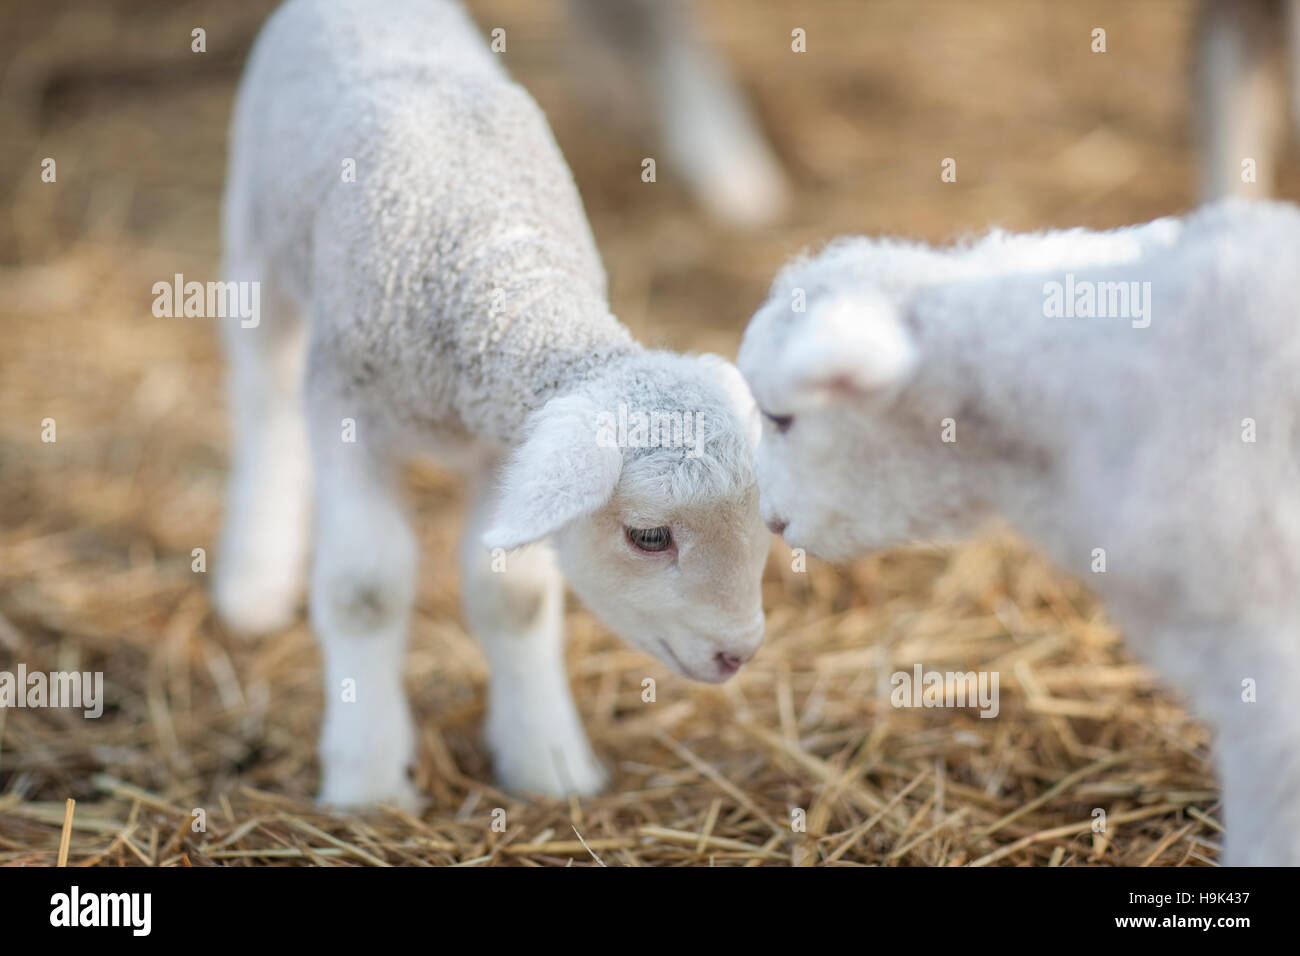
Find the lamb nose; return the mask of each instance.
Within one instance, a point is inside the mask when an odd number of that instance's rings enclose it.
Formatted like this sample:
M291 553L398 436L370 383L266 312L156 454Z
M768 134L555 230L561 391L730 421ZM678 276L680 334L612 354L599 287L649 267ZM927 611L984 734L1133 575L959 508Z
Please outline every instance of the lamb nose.
M779 536L782 535L787 526L787 522L773 517L766 522L768 529L774 534Z
M733 673L739 670L744 661L741 657L723 652L719 652L715 655L715 659L721 667L725 673Z

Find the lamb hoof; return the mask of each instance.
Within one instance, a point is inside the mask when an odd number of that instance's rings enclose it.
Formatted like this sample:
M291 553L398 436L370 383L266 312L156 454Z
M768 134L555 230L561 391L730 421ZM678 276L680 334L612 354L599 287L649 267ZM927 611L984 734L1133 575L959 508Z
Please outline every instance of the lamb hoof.
M531 793L556 798L564 798L570 795L593 796L603 791L608 783L608 773L585 744L581 747L550 748L549 755L538 750L515 755L499 754L495 762L497 778L506 791L517 794Z
M418 816L428 804L429 798L407 779L396 782L391 782L386 786L373 786L371 782L362 780L343 785L335 783L322 787L322 791L317 800L318 807L335 812L350 813L370 810L382 807L390 807Z

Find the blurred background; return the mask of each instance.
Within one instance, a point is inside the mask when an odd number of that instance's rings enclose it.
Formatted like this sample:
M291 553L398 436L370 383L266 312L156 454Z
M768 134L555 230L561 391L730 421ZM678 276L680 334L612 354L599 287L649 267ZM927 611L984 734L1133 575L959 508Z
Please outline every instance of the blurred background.
M460 614L454 554L464 504L460 480L430 466L411 475L425 557L407 681L422 732L421 781L432 803L422 817L337 818L313 809L320 662L305 621L266 641L236 640L215 621L193 550L214 548L226 467L226 424L215 320L154 318L151 285L174 274L217 279L227 120L247 47L274 3L8 0L0 16L0 669L104 671L106 708L98 721L68 710L0 710L0 865L53 862L67 797L78 799L70 857L74 863L595 863L571 836L576 827L606 862L658 864L1208 864L1218 858L1217 798L1205 732L1129 657L1091 596L1001 529L953 550L912 547L835 569L812 560L803 574L775 541L765 583L770 637L757 659L724 688L695 687L613 640L575 601L569 610L573 685L595 746L615 774L612 795L575 804L519 801L495 791L480 734L485 668ZM785 179L786 206L771 222L740 229L701 204L646 115L615 97L561 0L470 0L481 29L506 29L505 64L543 107L578 181L609 275L613 309L648 345L731 354L776 269L791 256L838 234L889 232L941 242L988 228L1109 227L1187 210L1197 201L1194 71L1196 5L1188 0L984 0L699 0L695 28L728 69ZM1001 714L989 721L968 710L896 711L888 705L888 673L920 662L931 669L1000 671ZM1281 195L1300 193L1300 168L1282 157L1275 173ZM491 832L488 813L508 807L508 831ZM657 183L640 179L645 156L658 157ZM644 677L657 679L657 701L641 700ZM1092 832L1095 808L1110 815L1106 833ZM956 182L940 180L944 158L956 160ZM206 30L206 52L191 51L194 28ZM806 31L806 52L791 51L793 29ZM1094 28L1106 30L1106 52L1092 52ZM56 182L41 180L44 158L56 160ZM57 442L42 442L43 420L56 422ZM792 809L807 813L805 831L790 828Z

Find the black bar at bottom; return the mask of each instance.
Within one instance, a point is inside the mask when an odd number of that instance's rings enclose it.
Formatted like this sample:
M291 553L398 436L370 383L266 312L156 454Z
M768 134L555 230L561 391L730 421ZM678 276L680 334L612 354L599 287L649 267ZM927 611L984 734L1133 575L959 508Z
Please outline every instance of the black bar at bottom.
M937 942L947 932L1067 931L1071 939L1198 935L1227 942L1259 930L1288 934L1297 914L1295 870L1165 869L912 869L756 870L726 874L707 870L624 870L542 874L525 870L333 868L0 869L0 929L7 945L32 940L176 945L207 937L217 945L276 942L341 944L418 936L429 942L450 931L496 944L513 930L543 945L566 941L595 946L706 927L731 944L752 935L763 938L777 928L800 933L848 933L873 946L882 940Z

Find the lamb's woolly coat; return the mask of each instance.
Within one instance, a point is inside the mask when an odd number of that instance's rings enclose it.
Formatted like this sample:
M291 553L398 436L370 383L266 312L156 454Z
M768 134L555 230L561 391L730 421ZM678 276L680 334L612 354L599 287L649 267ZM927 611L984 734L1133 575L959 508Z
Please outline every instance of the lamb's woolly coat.
M477 491L460 560L466 615L492 666L487 732L499 779L509 788L555 794L596 792L605 778L581 727L564 671L562 567L575 592L617 633L687 677L723 681L756 650L763 631L760 580L767 544L750 460L758 428L752 400L732 365L714 356L682 356L642 349L608 311L602 270L574 183L538 107L507 75L461 8L448 0L292 0L273 15L255 44L235 106L224 228L229 278L264 282L266 312L259 327L225 326L236 440L228 510L214 590L224 620L243 630L271 630L293 616L306 549L310 475L317 493L310 613L325 657L326 709L322 739L323 798L335 804L417 803L407 772L417 737L400 685L419 552L401 496L399 466L425 454L469 467ZM692 443L626 447L601 441L602 423L626 410L692 424ZM670 549L638 550L629 529L671 529ZM355 686L355 700L339 701L340 681Z
M382 368L387 393L410 419L514 444L527 414L566 384L604 366L612 356L634 347L630 336L608 311L603 271L575 185L542 114L528 94L512 81L458 4L442 0L330 0L324 3L289 2L270 19L253 49L235 112L232 137L246 146L233 156L226 202L226 229L236 247L274 259L291 296L312 302L313 335L339 340L333 354L348 357L352 367L340 370L362 385ZM284 59L284 49L297 51L299 60Z

